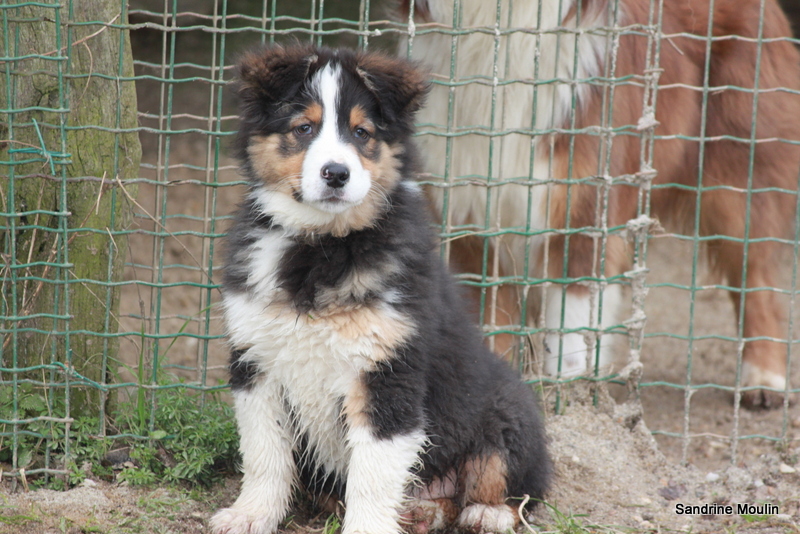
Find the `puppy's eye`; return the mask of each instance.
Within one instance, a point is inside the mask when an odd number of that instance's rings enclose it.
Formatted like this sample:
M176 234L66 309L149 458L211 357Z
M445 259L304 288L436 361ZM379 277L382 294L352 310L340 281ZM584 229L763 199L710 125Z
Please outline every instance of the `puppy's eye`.
M353 135L357 138L361 140L366 140L370 138L370 134L366 129L359 127L353 131Z
M311 124L302 124L296 127L295 127L294 131L297 135L301 135L303 136L311 134L313 132L313 128Z

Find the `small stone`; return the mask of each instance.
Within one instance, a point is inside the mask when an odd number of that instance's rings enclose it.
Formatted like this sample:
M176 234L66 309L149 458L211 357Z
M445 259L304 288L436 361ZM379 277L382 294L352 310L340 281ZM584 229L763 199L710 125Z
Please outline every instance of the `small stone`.
M779 467L779 471L784 474L791 474L796 473L797 469L785 463L781 463Z
M580 459L577 455L573 455L575 456L572 456L571 461L576 464L580 464Z
M652 504L652 500L647 497L641 497L640 502L643 505L648 505Z
M708 482L712 483L717 481L720 479L720 475L716 473L712 472L710 472L706 475L705 480Z
M124 463L131 460L130 455L131 450L128 446L123 448L115 449L107 453L100 464L104 466L109 466L115 469L121 469Z
M753 484L755 488L759 488L765 485L762 479L755 479L754 483Z
M80 486L86 487L90 488L97 487L98 483L88 478L86 478L81 482Z
M686 487L682 484L675 484L659 489L658 492L660 496L669 501L675 500L683 496L686 492Z

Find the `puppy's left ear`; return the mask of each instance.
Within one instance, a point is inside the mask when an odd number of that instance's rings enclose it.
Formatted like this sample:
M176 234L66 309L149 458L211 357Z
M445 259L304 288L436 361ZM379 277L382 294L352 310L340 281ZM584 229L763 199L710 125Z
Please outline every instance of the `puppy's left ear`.
M380 54L371 53L362 55L358 58L358 73L363 80L366 87L377 97L384 119L390 123L405 120L413 121L413 116L422 106L430 87L427 74L409 61Z
M316 61L317 57L314 48L307 46L284 46L274 45L255 49L244 54L238 61L234 88L243 106L257 105L272 105L295 95L307 78L311 64Z

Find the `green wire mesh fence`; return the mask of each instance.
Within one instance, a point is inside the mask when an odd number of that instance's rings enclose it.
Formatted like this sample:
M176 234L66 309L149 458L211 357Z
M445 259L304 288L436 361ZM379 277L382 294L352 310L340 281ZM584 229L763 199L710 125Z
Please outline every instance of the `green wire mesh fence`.
M651 0L645 23L625 25L618 1L608 2L604 20L588 30L574 26L520 26L514 1L498 0L486 24L465 24L467 3L452 2L447 23L428 22L388 1L189 1L15 2L0 0L0 160L3 286L0 375L0 464L4 478L63 474L76 435L143 441L162 437L154 421L161 391L181 389L203 398L225 390L227 352L219 313L215 272L228 218L244 188L225 146L236 127L235 105L225 88L238 53L258 43L302 41L377 49L419 57L420 43L438 39L446 70L432 73L433 98L441 113L421 117L419 142L429 164L420 179L438 194L443 256L465 270L458 276L473 292L489 344L516 359L527 376L543 384L557 411L563 403L566 383L606 381L613 396L643 403L645 420L672 458L686 461L705 455L729 463L770 443L795 439L788 402L772 412L753 415L738 406L744 334L724 293L736 287L705 280L701 260L705 241L696 224L685 235L661 233L649 210L651 191L676 185L652 183L659 168L653 168L662 48L675 45L675 35L665 35L660 24L663 2ZM558 228L537 227L529 218L509 224L499 217L492 200L510 185L517 187L528 214L536 188L553 188L555 179L534 173L533 148L521 175L503 171L509 145L549 143L553 133L596 136L603 150L589 178L569 170L567 184L592 187L598 200L595 225ZM614 372L562 380L542 375L541 356L554 348L543 346L545 308L524 304L537 292L575 281L586 284L601 313L605 287L624 287L625 316L612 323L594 317L578 333L623 338L617 351L624 356ZM537 65L533 80L515 78L511 50L515 43L532 42L538 51L556 40L573 43L564 49L579 57L582 39L599 41L606 67L601 76L583 77L575 60L572 71L554 74ZM591 236L600 264L588 279L548 278L530 249L531 243L559 236ZM573 113L565 128L542 125L533 112L509 122L511 90L525 85L537 111L560 85L569 89ZM785 284L771 289L787 302L788 318L782 342L791 365L799 227L792 212L793 240L783 240ZM582 87L602 92L607 114L590 131L576 129L576 97ZM646 66L634 76L615 73L621 36L636 35L646 47ZM621 125L614 121L615 92L631 84L642 89L641 122ZM642 147L635 174L614 175L611 145L623 136L635 136ZM609 224L610 192L615 187L635 188L636 216L620 225ZM604 276L609 237L627 239L634 267L618 276ZM481 188L483 207L477 220L459 221L453 197L466 187ZM490 65L488 72L460 73L458 59L470 38L481 44ZM485 123L469 123L457 106L468 91L479 91L488 104ZM525 243L517 271L502 270L502 250L521 235ZM478 169L462 158L462 145L475 137L487 165ZM454 256L453 243L471 241L476 265ZM515 287L516 313L506 314L502 290ZM135 426L114 420L122 406L132 407ZM789 365L790 387L798 388L797 372ZM707 99L711 86L696 87Z

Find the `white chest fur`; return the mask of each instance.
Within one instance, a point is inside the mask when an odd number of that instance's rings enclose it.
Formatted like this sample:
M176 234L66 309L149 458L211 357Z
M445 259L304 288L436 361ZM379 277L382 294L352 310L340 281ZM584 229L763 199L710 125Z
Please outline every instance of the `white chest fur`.
M271 232L262 236L251 248L248 283L249 291L225 293L223 300L230 341L234 347L247 349L241 358L256 365L259 371L280 390L293 418L290 422L294 437L305 434L320 466L329 472L345 473L348 461L341 410L342 401L357 388L362 373L374 368L376 363L392 356L393 350L414 330L411 321L385 301L356 305L333 305L308 313L300 313L290 303L290 299L277 283L277 270L290 241L278 232Z

